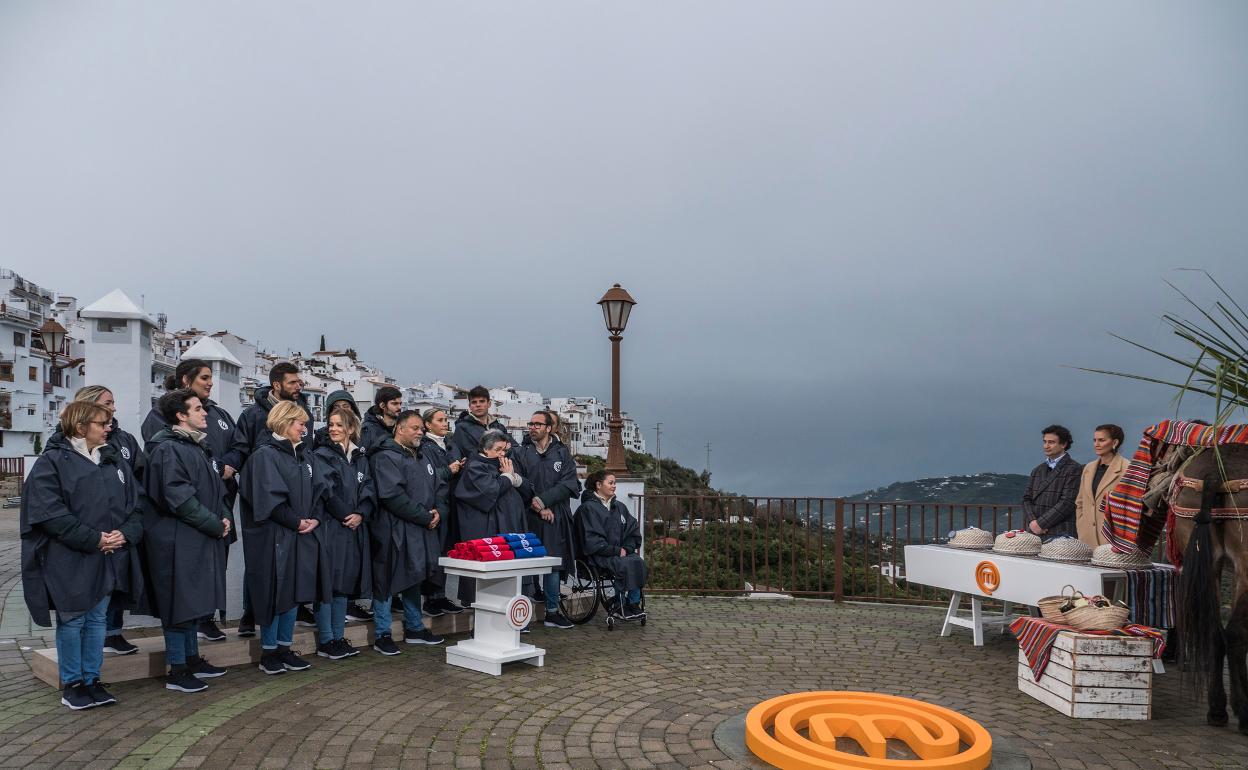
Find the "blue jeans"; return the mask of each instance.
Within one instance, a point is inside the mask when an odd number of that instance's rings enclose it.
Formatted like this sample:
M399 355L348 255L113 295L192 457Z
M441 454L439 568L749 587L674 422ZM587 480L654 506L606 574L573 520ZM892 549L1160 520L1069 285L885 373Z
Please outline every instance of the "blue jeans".
M298 607L293 607L288 610L276 616L273 621L261 629L261 644L262 650L275 650L279 646L288 647L292 645L295 622Z
M401 598L404 609L404 627L407 631L418 632L424 629L422 615L420 585L415 585L398 594ZM375 638L390 634L392 626L391 603L392 597L374 598L372 606L374 616Z
M196 623L192 622L176 627L166 627L162 629L165 642L165 655L167 664L171 666L185 665L189 656L199 656Z
M106 636L113 636L122 634L124 612L123 601L119 595L115 594L110 600L106 616Z
M559 611L559 604L561 577L560 571L555 570L550 573L542 576L546 610L548 614Z
M345 638L345 615L348 598L344 596L334 596L331 603L318 603L316 610L316 620L319 642L324 644L337 639Z
M102 664L107 610L110 598L106 596L96 605L83 614L71 620L64 620L58 611L55 638L60 676L63 685L78 682L90 683L98 681Z

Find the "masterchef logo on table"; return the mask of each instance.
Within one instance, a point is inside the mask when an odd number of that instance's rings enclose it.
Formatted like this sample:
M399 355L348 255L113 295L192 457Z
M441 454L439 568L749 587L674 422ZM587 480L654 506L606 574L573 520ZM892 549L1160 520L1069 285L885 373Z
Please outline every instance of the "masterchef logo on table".
M992 595L995 590L1000 587L1001 577L998 568L993 562L984 560L978 563L975 568L975 576L976 584L983 593L987 595Z
M528 625L533 613L533 606L528 597L521 595L512 598L507 607L506 613L509 624L515 629L520 630Z

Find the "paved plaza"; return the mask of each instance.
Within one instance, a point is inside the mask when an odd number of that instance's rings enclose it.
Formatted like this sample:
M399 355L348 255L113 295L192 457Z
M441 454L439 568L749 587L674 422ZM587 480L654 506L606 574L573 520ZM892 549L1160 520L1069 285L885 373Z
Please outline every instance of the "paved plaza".
M744 768L715 744L716 728L766 698L799 690L854 689L916 697L962 711L988 728L1001 745L1028 757L1035 768L1248 767L1248 736L1203 725L1203 708L1180 700L1176 673L1157 677L1152 722L1109 722L1067 719L1016 690L1016 645L1007 637L993 637L983 649L975 649L965 631L944 639L937 636L941 612L935 609L802 601L661 597L650 600L651 622L610 632L599 622L568 631L538 628L526 640L548 649L545 669L516 665L497 678L446 666L443 648L408 649L395 659L368 652L342 663L315 658L313 671L266 678L253 667L234 668L202 695L168 693L153 680L111 685L121 704L73 714L59 704L59 694L29 674L30 650L50 644L51 631L31 633L21 600L15 510L0 515L0 746L0 767L409 768Z

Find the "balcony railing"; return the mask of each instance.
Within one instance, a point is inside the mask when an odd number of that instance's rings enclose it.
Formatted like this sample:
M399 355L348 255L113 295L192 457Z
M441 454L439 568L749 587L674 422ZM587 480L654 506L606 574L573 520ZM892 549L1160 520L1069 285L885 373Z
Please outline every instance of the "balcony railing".
M797 596L917 604L942 604L949 595L905 581L905 545L934 543L953 530L974 526L996 534L1023 526L1021 504L956 504L909 502L852 502L841 498L648 495L638 499L635 512L644 519L645 555L651 569L648 590L663 593L727 594L778 593Z

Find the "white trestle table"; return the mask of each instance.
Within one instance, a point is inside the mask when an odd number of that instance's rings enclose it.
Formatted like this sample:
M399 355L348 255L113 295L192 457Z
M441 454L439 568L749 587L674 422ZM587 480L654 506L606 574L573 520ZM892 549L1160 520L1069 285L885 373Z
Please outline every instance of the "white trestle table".
M1011 618L1012 604L1035 608L1040 599L1061 594L1067 584L1087 596L1101 595L1114 600L1126 601L1126 574L1123 570L998 553L990 550L971 550L954 548L944 545L908 545L904 547L906 581L953 591L940 636L950 636L954 625L972 630L974 646L983 646L985 626L995 627L1004 632ZM985 617L982 606L985 597L1003 602L1003 613L999 616ZM969 618L959 615L959 607L964 594L971 598L971 614ZM996 582L981 579L981 573L993 574ZM991 567L981 567L986 561ZM988 591L980 585L987 583Z
M447 663L496 676L501 675L503 663L520 662L539 667L544 665L544 649L520 642L520 632L533 617L533 602L521 593L522 578L546 574L562 566L562 557L542 557L486 562L440 557L439 562L447 575L476 579L476 598L472 606L474 610L474 636L446 649Z

